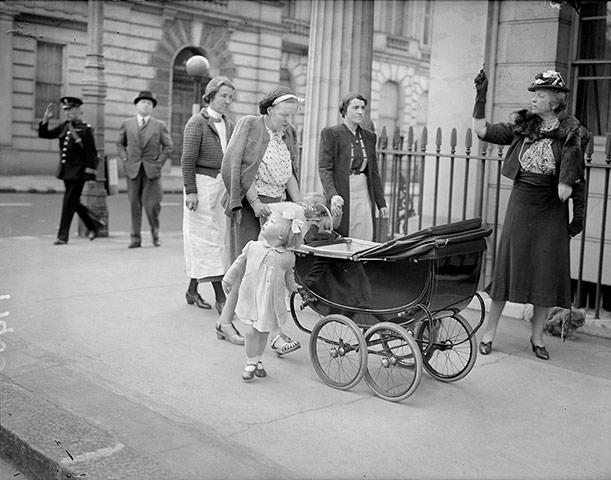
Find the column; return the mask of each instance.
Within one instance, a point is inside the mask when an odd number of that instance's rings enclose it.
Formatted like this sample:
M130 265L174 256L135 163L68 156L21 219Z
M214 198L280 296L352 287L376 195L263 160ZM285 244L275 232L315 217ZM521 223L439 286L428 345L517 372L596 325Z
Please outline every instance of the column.
M104 12L104 1L88 0L88 41L85 65L85 73L82 88L85 103L86 121L94 127L96 147L98 151L99 161L96 181L87 182L83 195L85 204L108 225L108 210L106 200L105 180L104 135L104 117L105 113L104 104L107 91L107 85L104 78L103 30ZM85 234L85 228L81 221L79 225L79 234ZM106 227L100 232L100 236L108 236L108 228Z
M10 33L13 29L13 17L12 13L5 11L0 11L0 84L5 87L0 89L0 104L4 106L0 110L0 125L6 126L0 129L0 150L3 166L0 167L0 174L11 173L15 173L15 170L11 171L17 162L15 158L16 154L12 146L13 122L13 52L13 35Z
M373 50L373 0L337 0L332 2L324 0L313 0L310 27L306 97L304 120L304 130L300 182L302 192L322 191L318 173L318 142L322 128L334 125L341 121L338 107L341 97L348 92L355 91L370 99Z

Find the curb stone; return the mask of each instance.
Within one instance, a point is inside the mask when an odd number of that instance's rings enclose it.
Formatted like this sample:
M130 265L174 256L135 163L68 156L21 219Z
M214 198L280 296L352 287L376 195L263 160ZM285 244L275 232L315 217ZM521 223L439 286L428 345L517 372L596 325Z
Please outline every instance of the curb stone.
M163 470L159 464L120 442L110 434L92 425L81 418L65 410L0 377L0 403L2 407L2 420L0 424L0 454L6 458L27 475L42 479L73 479L82 477L91 480L137 479L146 480L159 480L171 478L171 474Z

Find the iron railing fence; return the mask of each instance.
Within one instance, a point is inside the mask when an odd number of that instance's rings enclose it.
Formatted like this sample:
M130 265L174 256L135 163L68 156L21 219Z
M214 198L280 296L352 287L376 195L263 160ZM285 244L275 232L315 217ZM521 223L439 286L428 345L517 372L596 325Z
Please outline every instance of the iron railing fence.
M415 139L414 130L411 126L404 137L396 127L393 137L389 139L384 128L378 142L378 162L389 208L389 222L379 222L376 236L378 241L405 235L429 226L480 216L494 231L489 241L482 283L488 284L495 264L496 249L504 218L506 203L512 184L500 174L504 153L503 147L480 142L477 151L473 151L473 135L470 128L465 132L464 153L457 153L458 137L456 129L452 129L446 151L442 153L443 141L442 130L437 128L434 145L429 144L427 127L423 128L419 139ZM607 138L603 154L594 159L594 144L592 140L585 153L588 190L584 231L571 242L579 242L574 304L578 308L584 303L583 292L585 283L584 278L584 267L588 267L589 277L594 275L596 288L594 304L595 318L599 318L602 298L605 291L605 302L611 302L611 282L603 283L603 267L611 268L603 253L610 240L607 230L607 213L609 201L609 183L611 172L611 133ZM591 255L597 246L599 255ZM572 244L572 257L576 247Z

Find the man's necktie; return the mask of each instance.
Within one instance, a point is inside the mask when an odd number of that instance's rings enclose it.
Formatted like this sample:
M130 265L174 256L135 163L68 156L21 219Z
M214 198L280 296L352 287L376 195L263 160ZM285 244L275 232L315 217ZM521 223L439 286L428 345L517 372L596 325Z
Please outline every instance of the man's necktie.
M140 129L144 129L146 126L146 121L143 117L141 120Z

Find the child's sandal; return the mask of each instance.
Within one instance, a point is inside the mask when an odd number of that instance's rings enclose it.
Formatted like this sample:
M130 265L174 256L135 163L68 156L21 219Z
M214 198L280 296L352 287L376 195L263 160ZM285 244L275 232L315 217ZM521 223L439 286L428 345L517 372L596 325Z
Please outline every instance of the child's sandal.
M285 354L290 353L297 350L301 348L300 342L292 339L287 335L282 332L271 341L270 347L278 357L280 357ZM281 347L276 346L276 344L279 339L283 339L284 343Z
M266 377L267 375L267 373L263 366L262 362L258 362L254 373L256 377L261 378Z
M253 364L246 364L245 368L242 374L242 379L245 381L249 381L253 379L254 378L257 365Z

